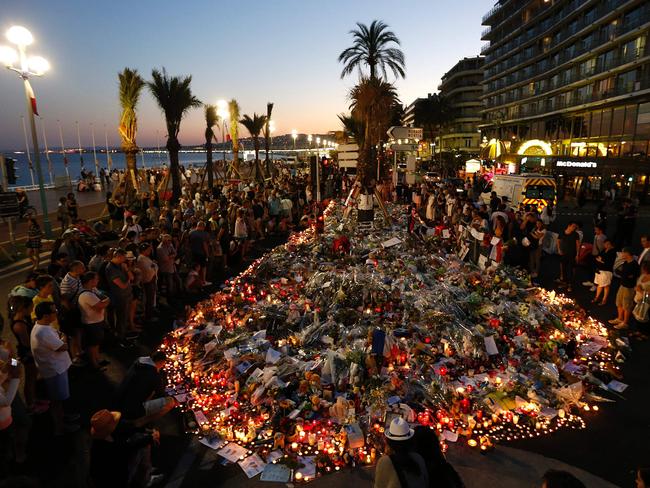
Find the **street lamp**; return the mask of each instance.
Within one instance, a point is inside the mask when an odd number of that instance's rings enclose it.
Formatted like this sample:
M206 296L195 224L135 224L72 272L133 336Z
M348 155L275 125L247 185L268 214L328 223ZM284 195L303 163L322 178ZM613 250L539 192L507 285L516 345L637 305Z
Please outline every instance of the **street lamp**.
M226 169L226 154L225 127L226 121L229 115L228 104L226 100L221 99L217 101L216 105L217 107L217 115L221 118L222 122L221 127L222 131L223 157L224 172Z
M7 40L18 47L18 54L13 48L6 46L0 46L0 61L9 69L17 73L23 81L25 91L26 107L29 116L35 164L37 172L39 191L43 213L43 222L46 238L52 238L52 230L49 218L41 165L34 115L36 104L34 93L28 79L33 76L41 76L51 67L46 59L38 56L27 58L26 47L33 43L33 37L29 30L21 26L13 26L6 33ZM19 60L19 68L13 65Z
M295 152L296 146L296 140L298 136L297 131L296 129L292 129L291 134L291 136L293 140L293 149Z

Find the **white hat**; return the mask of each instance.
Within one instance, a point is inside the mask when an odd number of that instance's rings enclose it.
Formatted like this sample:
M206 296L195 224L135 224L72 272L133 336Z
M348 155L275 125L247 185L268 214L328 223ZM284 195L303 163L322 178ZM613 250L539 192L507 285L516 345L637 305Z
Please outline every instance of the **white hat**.
M409 424L401 417L397 417L392 420L388 430L385 431L385 436L389 439L396 441L402 441L410 439L414 434L414 430L410 428Z

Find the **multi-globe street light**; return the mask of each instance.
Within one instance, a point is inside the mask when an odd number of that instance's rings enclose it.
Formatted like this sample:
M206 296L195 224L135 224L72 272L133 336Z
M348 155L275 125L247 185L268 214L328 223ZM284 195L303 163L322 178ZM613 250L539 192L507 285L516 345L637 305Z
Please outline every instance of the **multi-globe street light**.
M292 129L291 134L291 136L293 140L293 149L295 152L296 146L296 140L298 136L297 131L296 129Z
M26 47L32 44L34 40L32 34L27 28L20 26L13 26L7 31L6 36L9 41L17 47L18 52L9 46L0 46L0 61L9 69L17 73L23 81L25 93L26 107L29 116L35 165L37 173L40 198L43 214L43 224L46 237L52 238L52 228L50 223L40 158L34 115L36 104L34 93L29 82L29 78L35 76L42 76L50 67L49 62L40 56L27 57ZM18 62L18 67L13 65Z

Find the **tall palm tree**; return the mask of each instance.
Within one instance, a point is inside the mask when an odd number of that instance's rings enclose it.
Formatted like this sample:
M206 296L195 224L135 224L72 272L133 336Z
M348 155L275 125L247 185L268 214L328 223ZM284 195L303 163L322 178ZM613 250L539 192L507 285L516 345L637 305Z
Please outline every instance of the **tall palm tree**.
M239 130L238 123L240 115L240 110L238 102L234 99L228 101L229 117L231 121L229 129L232 143L233 158L232 169L235 176L240 176L239 171L239 159L238 155L239 151Z
M259 157L260 143L259 138L260 134L265 126L268 118L264 115L259 115L254 113L252 118L248 115L244 115L240 122L248 131L252 139L253 139L255 155L255 178L259 181L263 181L263 176L260 164Z
M357 29L350 31L354 40L352 46L344 50L338 57L338 61L345 64L341 74L341 79L358 69L361 76L364 76L363 68L369 69L369 79L376 79L379 70L386 79L388 67L396 78L405 77L405 57L400 48L392 45L400 46L400 41L392 31L388 30L388 26L381 21L375 20L368 26L357 22Z
M178 140L178 136L182 119L190 109L200 106L201 102L193 95L190 87L192 76L179 77L179 76L170 77L163 67L162 72L156 69L152 70L152 81L147 82L147 86L164 114L166 123L168 137L166 146L169 153L172 182L172 199L177 200L181 194L179 152L181 146Z
M264 127L265 149L265 163L267 176L271 176L270 161L269 157L270 143L271 134L270 131L270 125L273 107L274 107L274 104L268 101L267 106L267 110L266 119Z
M208 105L210 104L204 106L204 112L206 123L205 136L207 157L206 164L206 168L208 180L208 187L213 188L213 171L214 173L212 157L212 141L215 136L213 128L218 122L219 118L217 114L217 109L215 105Z
M364 133L363 142L360 146L358 171L363 181L367 183L377 176L377 167L379 163L379 155L374 153L373 148L381 146L381 142L386 136L386 132L390 125L395 105L400 103L393 85L380 79L362 78L358 85L352 88L349 95L352 102L350 106L353 118L363 122Z
M118 129L122 142L122 149L125 154L127 169L130 177L127 181L127 189L126 193L127 199L131 200L132 192L128 191L130 182L134 190L138 191L137 176L137 160L136 155L139 151L136 141L137 129L137 118L136 109L142 89L145 83L137 70L133 70L129 68L125 68L121 73L118 73L119 85L119 98L122 112Z

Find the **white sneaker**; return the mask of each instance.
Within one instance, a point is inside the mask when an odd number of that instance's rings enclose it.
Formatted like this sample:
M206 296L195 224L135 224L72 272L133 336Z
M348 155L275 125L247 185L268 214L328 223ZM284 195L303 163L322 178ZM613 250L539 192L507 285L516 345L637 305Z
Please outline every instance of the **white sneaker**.
M588 287L593 287L594 285L594 283L589 281L586 281L582 283L583 286Z

